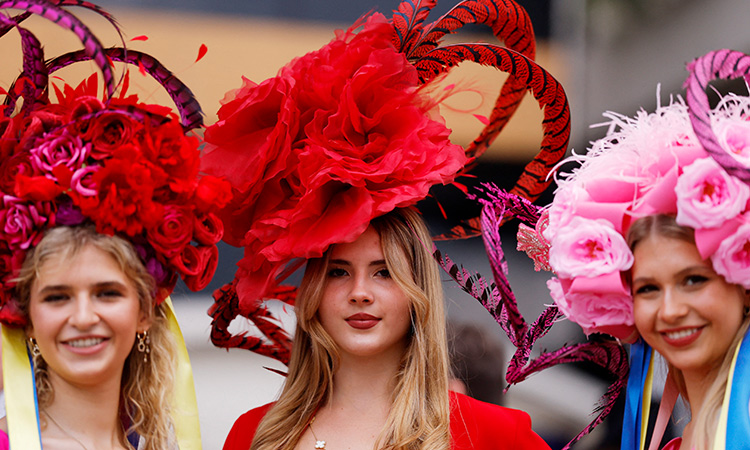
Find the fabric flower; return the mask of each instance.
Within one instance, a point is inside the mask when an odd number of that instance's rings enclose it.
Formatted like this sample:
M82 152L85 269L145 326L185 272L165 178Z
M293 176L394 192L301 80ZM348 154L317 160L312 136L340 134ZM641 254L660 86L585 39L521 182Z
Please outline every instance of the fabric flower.
M632 266L633 256L621 234L614 230L610 224L603 220L593 220L574 216L567 225L559 229L555 235L549 253L549 262L554 271L562 278L572 278L580 276L593 277L611 272L627 270Z
M221 220L214 213L196 215L195 218L193 228L193 239L197 242L204 245L212 245L218 243L222 238L224 230Z
M87 132L81 137L92 144L91 157L97 160L103 159L110 154L114 150L129 142L135 132L136 128L140 128L139 124L129 116L118 112L106 111L89 120Z
M30 151L32 165L33 165L36 172L44 172L49 178L54 167L62 164L73 170L81 167L90 153L90 144L84 144L80 138L64 131L62 132L48 136Z
M182 252L183 248L190 242L193 234L193 222L191 219L191 213L186 208L175 205L166 205L163 209L163 215L158 221L156 226L147 230L147 238L154 249L164 255L164 257L169 258Z
M606 293L597 291L585 292L565 293L561 281L557 278L552 278L546 283L553 299L560 310L567 318L581 326L586 335L598 332L612 334L612 330L619 329L618 337L625 338L631 334L634 326L633 307L633 301L631 296L625 293L611 292Z
M318 257L333 243L352 241L365 230L371 219L399 207L408 206L425 197L433 184L449 184L466 162L463 148L450 142L450 131L440 119L436 106L420 92L416 70L392 44L392 27L381 14L369 16L361 31L342 32L326 46L297 59L280 71L278 76L257 85L245 79L242 88L230 93L219 112L219 122L205 131L206 145L202 168L208 174L226 176L234 188L234 199L220 215L226 227L225 241L233 245L246 247L245 257L239 264L237 289L242 300L253 301L265 295L285 266L294 259ZM227 159L234 162L227 168Z
M722 241L717 250L711 257L712 264L715 271L719 274L723 276L728 283L737 284L741 285L746 289L750 289L750 223L746 222L738 228L736 232Z
M684 168L683 174L678 178L675 190L677 197L677 215L676 220L678 224L695 228L711 228L719 226L726 221L739 215L745 208L750 197L750 187L741 181L731 176L712 158L701 158Z

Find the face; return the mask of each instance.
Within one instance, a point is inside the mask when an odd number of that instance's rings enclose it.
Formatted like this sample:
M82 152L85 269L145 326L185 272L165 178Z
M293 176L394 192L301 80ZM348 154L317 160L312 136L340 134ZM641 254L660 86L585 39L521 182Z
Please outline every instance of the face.
M634 252L635 261L632 269L635 324L643 339L686 376L694 374L702 377L717 370L743 320L743 308L750 303L746 294L739 286L728 283L714 271L710 261L702 260L695 245L678 239L652 235L636 245Z
M370 226L355 242L335 245L331 251L325 288L317 314L322 325L339 347L342 357L371 357L382 356L399 361L407 345L407 336L411 327L410 300L390 275L386 265L379 234Z
M39 275L32 285L29 308L30 327L27 331L28 336L35 338L44 359L48 364L50 377L53 384L59 379L74 385L100 384L110 381L119 383L125 361L134 344L136 332L146 330L150 324L146 314L142 313L134 284L122 271L111 256L94 246L85 246L76 256L66 260L55 258L47 260L41 267Z

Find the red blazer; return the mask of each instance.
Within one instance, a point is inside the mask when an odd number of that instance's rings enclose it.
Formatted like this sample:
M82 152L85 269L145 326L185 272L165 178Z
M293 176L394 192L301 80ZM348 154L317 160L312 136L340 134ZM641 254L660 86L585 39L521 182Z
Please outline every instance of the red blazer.
M549 450L549 446L536 434L532 431L530 417L525 412L482 402L466 396L450 392L451 404L450 424L453 450ZM238 418L230 431L223 448L225 450L248 450L258 425L272 404L268 404L249 411Z

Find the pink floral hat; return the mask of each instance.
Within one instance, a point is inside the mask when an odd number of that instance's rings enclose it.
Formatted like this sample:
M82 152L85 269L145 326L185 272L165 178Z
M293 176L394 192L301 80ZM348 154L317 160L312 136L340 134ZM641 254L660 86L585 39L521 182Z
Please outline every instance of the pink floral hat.
M80 20L61 5L71 5L93 10L118 27L109 14L89 2L52 2L37 0L4 2L3 7L27 11L13 17L0 15L0 37L13 29L20 32L24 55L23 73L8 90L0 92L5 98L4 112L0 118L0 280L0 321L9 325L24 325L25 319L18 310L13 292L15 280L28 252L42 239L46 230L57 226L93 224L98 233L121 236L132 243L157 284L156 303L163 301L172 290L179 275L191 290L200 290L206 286L216 269L218 253L216 245L223 235L223 226L214 211L228 202L231 195L229 183L214 176L199 176L199 139L189 134L190 130L202 125L201 110L191 91L155 59L143 53L123 48L105 48ZM85 48L46 61L40 43L31 32L19 25L33 13L52 21L76 34ZM134 65L157 80L173 98L181 115L181 120L166 106L142 103L136 95L128 93L128 73L116 83L112 60ZM106 94L100 97L96 73L75 87L50 83L50 74L72 63L93 60L102 72ZM57 99L51 100L47 92L51 84ZM16 107L21 96L24 105Z
M432 185L450 183L487 148L512 115L525 92L529 89L545 111L544 137L540 151L519 180L513 192L533 200L548 186L546 175L564 155L569 135L569 111L563 89L546 71L533 62L536 45L527 13L512 1L466 0L433 24L423 23L436 2L407 0L400 4L390 21L378 13L367 16L345 31L339 31L330 43L287 64L275 77L257 84L245 79L242 87L228 93L218 114L219 122L207 128L203 169L210 174L227 176L233 186L233 200L222 213L228 243L246 248L234 281L215 293L216 303L209 312L214 318L212 341L219 347L244 347L286 361L292 342L272 322L261 300L275 297L292 303L295 289L281 283L308 259L321 256L331 244L354 241L373 219L398 207L407 207L426 197ZM462 60L493 66L510 74L480 135L467 149L453 143L429 84ZM486 44L439 45L441 38L468 23L486 23L508 47ZM251 319L269 339L242 335L232 336L226 328L238 314Z

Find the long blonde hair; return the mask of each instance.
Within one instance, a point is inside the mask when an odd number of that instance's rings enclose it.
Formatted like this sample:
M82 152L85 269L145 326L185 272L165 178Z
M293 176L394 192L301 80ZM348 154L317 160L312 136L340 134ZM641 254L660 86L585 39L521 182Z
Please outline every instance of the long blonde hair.
M136 289L141 309L152 319L149 330L150 352L145 363L143 354L139 353L134 345L124 364L121 391L120 415L130 421L122 425L121 444L127 444L127 435L133 431L145 439L145 450L161 450L169 447L172 425L169 414L169 400L173 384L175 353L173 338L167 327L165 310L161 305L157 307L153 305L155 286L153 278L146 270L132 245L120 237L98 234L92 226L76 227L58 227L48 230L38 245L29 252L20 272L15 290L22 312L28 317L31 287L39 275L41 268L49 259L56 258L63 262L73 257L90 244L111 256ZM48 367L41 354L34 357L36 387L40 410L49 405L54 401L54 392L49 381Z
M693 443L695 450L706 450L711 448L717 429L719 414L722 407L730 369L735 350L742 340L750 324L750 316L746 315L731 344L723 360L716 377L706 392L701 409L693 420ZM631 250L634 250L638 243L652 235L658 235L695 244L694 229L678 225L672 216L660 214L641 218L634 222L628 232L627 240ZM669 376L674 380L683 398L689 402L682 372L667 362Z
M392 450L445 450L450 449L448 379L449 369L442 288L437 264L432 258L432 241L420 214L410 209L398 209L374 220L370 223L379 234L387 267L394 280L411 300L412 328L407 348L402 358L392 399L392 406L383 429L377 440L377 447ZM296 303L297 324L288 375L279 399L260 423L250 448L254 450L291 450L296 445L318 407L330 398L334 375L338 366L338 352L336 344L323 328L316 314L325 286L330 249L323 257L308 261Z

